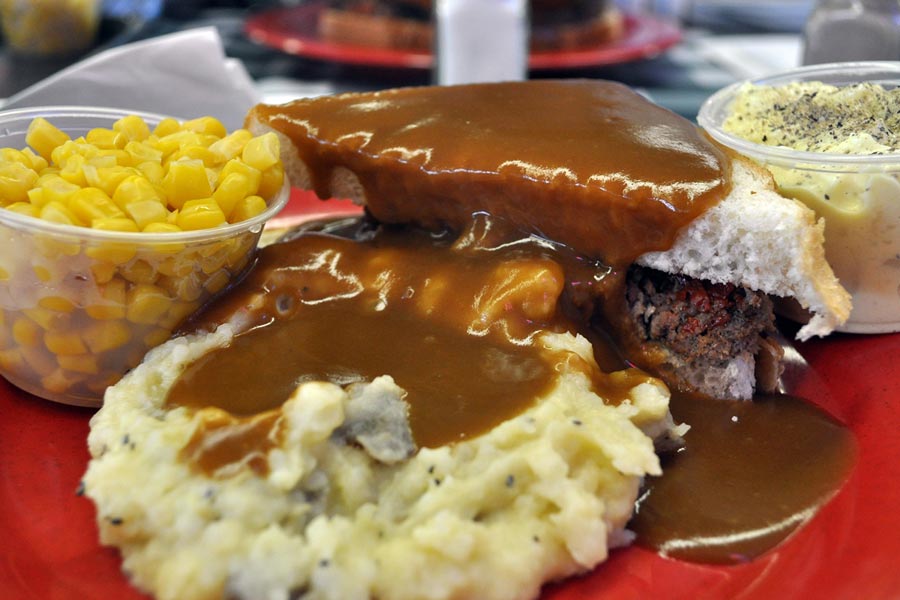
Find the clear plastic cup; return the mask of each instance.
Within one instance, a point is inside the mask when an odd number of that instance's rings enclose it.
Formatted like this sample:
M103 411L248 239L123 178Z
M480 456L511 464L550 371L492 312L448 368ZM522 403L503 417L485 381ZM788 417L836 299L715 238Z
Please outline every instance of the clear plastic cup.
M772 174L781 193L804 202L825 220L825 247L828 260L843 285L852 294L853 306L850 318L839 330L856 333L878 333L900 331L900 154L845 154L799 151L784 147L754 143L723 130L723 123L732 113L732 105L741 88L748 83L756 85L781 86L796 82L818 81L839 87L864 82L876 83L888 89L900 86L900 62L876 62L818 64L751 81L738 82L719 91L706 100L698 113L698 122L716 141L766 166Z
M57 224L0 209L0 374L15 385L38 396L63 403L87 406L99 405L106 388L139 363L146 351L166 340L175 328L186 318L242 274L256 250L265 222L279 212L289 198L288 182L274 198L267 198L268 209L252 219L218 228L178 233L124 233ZM128 114L139 114L152 128L163 116L104 108L44 107L0 113L0 147L24 148L28 124L40 115L74 138L96 127L110 128L115 121Z

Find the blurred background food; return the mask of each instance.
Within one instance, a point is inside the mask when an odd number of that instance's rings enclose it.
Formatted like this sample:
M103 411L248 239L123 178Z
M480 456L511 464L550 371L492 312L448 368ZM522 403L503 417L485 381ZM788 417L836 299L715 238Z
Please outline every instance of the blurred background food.
M569 76L612 79L642 89L661 104L689 118L695 117L702 100L715 90L739 79L766 75L799 65L802 59L803 29L816 4L815 0L577 0L541 0L534 9L541 22L558 22L577 29L600 15L618 15L607 38L580 47L594 52L578 57L571 47L545 51L540 68L532 68L529 77ZM7 98L79 59L124 44L197 27L212 26L219 30L227 56L241 60L267 102L307 95L430 83L436 79L430 67L410 67L395 56L379 61L374 51L352 60L341 43L326 44L327 56L315 53L308 39L283 39L283 44L261 43L247 33L248 24L255 22L271 27L273 22L264 16L280 9L280 17L318 6L317 12L327 8L328 0L93 0L98 12L97 28L88 46L64 53L21 53L14 35L7 35L0 52L0 98ZM48 14L61 15L63 5L70 11L86 10L92 0L1 0L3 22L13 22L5 13L27 8L49 27ZM396 11L414 12L409 1L385 3L397 6ZM49 46L49 40L29 33L31 44ZM427 14L429 2L419 2L418 12ZM675 37L658 23L677 28Z

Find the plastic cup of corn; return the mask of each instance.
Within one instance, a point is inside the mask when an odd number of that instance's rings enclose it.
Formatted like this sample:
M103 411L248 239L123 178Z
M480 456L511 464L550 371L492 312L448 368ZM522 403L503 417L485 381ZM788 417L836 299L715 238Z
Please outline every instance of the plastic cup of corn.
M98 406L107 387L140 362L147 350L167 340L180 323L242 274L254 254L265 223L285 205L290 194L273 136L254 137L244 129L228 133L217 120L207 117L182 122L156 115L101 108L42 107L0 112L0 374L17 387L48 400L84 406Z

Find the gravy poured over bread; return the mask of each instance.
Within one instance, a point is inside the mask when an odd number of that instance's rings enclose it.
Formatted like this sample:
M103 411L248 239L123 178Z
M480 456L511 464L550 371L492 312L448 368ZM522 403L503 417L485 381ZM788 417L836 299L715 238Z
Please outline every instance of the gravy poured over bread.
M748 399L753 393L759 355L763 373L762 390L773 389L780 349L765 340L773 325L771 316L755 320L739 353L726 359L681 354L647 323L652 316L633 311L626 301L625 271L634 263L713 284L733 284L757 293L792 297L814 314L797 336L824 335L848 317L850 300L824 259L822 225L806 207L777 195L765 171L722 150L691 123L657 106L624 86L610 82L550 80L442 87L412 88L300 100L281 106L257 105L248 116L248 127L255 131L274 131L282 137L283 158L294 185L315 190L320 197L349 197L363 204L377 220L388 223L411 223L430 228L461 228L474 212L483 211L528 231L572 247L575 252L606 262L620 283L618 291L606 293L595 310L615 333L630 360L667 378L670 384L716 396ZM709 322L747 318L730 311L712 316Z

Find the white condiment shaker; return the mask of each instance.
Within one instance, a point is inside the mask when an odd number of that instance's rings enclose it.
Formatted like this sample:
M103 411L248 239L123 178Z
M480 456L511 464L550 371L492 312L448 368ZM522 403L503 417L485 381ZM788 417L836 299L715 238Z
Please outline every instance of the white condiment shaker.
M879 60L900 60L900 2L896 0L818 0L814 9L808 18L804 33L803 64L813 64L850 61Z
M435 6L436 40L436 82L444 85L465 83L519 80L527 78L529 18L527 0L437 0Z

